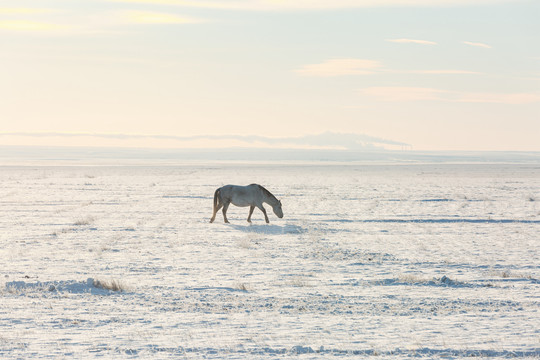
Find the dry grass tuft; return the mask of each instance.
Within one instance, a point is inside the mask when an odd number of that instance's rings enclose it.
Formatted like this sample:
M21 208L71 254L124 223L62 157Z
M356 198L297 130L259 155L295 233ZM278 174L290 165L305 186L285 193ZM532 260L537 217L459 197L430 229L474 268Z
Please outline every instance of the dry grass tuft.
M240 239L242 240L238 240L237 243L238 247L245 249L249 249L251 247L251 243L249 239Z
M88 217L77 219L79 220L75 221L74 225L79 226L89 225L93 223L96 219L95 218L91 216L86 216Z
M520 279L535 280L535 277L532 275L534 274L519 272L508 270L503 270L505 271L495 272L491 273L496 276L499 276L505 279L513 278L516 279Z
M106 280L94 279L93 284L94 287L103 289L111 291L116 291L123 292L129 290L129 288L126 284L119 280L114 279L108 280Z
M433 280L428 278L417 275L411 274L400 274L397 278L399 282L413 284L418 284L427 283Z
M246 292L249 291L249 288L247 284L243 283L237 283L234 287L234 289Z

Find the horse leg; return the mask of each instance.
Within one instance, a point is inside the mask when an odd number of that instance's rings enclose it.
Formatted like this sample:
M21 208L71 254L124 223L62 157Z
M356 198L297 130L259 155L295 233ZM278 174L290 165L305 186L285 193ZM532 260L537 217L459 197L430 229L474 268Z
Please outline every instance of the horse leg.
M229 223L229 222L226 216L226 213L229 206L229 203L225 203L224 205L223 203L223 209L222 209L224 220L225 223Z
M265 219L266 223L269 223L269 219L268 218L267 213L264 207L262 205L260 206L256 206L263 212Z
M251 217L254 210L255 206L251 205L253 206L250 206L249 217L248 215L247 222L251 223Z

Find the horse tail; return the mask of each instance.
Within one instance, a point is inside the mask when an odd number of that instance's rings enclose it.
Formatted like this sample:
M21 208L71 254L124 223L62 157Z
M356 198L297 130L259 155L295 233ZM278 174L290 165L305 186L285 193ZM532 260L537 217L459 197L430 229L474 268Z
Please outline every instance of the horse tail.
M213 205L214 207L214 211L216 210L220 200L220 195L221 191L219 190L222 188L218 188L215 192L214 195L214 201Z

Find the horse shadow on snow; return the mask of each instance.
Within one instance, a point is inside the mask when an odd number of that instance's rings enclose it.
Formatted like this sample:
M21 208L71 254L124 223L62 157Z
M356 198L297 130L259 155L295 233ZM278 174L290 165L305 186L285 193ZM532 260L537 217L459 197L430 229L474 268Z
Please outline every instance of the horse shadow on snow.
M281 225L267 224L263 225L251 224L247 225L227 224L231 227L236 230L248 233L254 233L271 235L292 234L300 234L305 232L305 229L298 225L286 224L282 226Z

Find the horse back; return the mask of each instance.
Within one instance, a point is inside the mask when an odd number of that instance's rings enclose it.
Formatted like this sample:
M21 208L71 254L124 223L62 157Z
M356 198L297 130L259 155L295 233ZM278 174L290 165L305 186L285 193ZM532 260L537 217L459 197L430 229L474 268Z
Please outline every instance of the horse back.
M246 186L232 185L226 185L221 188L220 189L221 198L232 203L237 206L243 206L260 205L262 198L262 190L260 189L260 185L255 184L251 184Z

